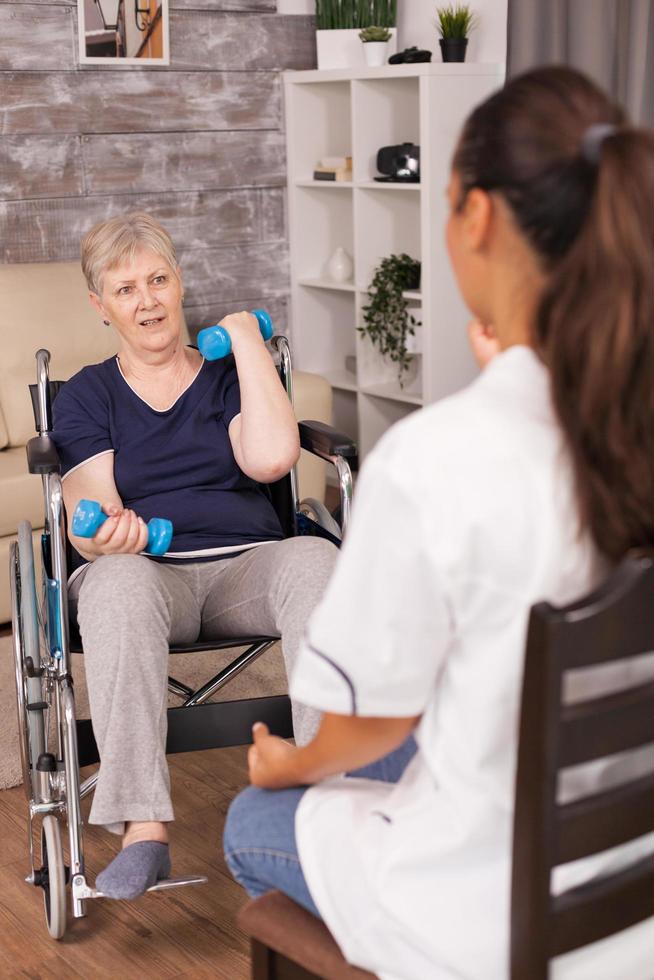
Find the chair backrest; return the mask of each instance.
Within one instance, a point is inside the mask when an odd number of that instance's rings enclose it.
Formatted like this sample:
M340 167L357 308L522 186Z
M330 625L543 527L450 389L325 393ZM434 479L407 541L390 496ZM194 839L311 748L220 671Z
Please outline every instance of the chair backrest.
M625 843L654 830L654 773L572 802L557 803L557 789L561 770L654 743L654 681L571 704L563 703L564 680L568 671L608 664L654 651L654 561L648 556L627 557L600 588L585 599L558 610L545 602L533 607L529 621L519 739L514 826L511 919L511 975L514 980L545 980L550 958L597 941L654 915L654 855L555 896L550 892L553 868Z

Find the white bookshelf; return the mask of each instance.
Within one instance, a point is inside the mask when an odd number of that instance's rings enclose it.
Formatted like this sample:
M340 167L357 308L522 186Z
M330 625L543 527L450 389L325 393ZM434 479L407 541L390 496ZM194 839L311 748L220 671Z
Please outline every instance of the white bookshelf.
M444 230L448 211L445 192L455 141L468 111L504 82L504 65L436 64L386 66L377 69L288 72L284 75L287 135L289 236L291 267L291 308L294 361L298 368L326 375L334 389L334 425L356 438L363 457L388 427L423 406L457 390L474 376L476 369L466 341L467 314L458 292L446 253ZM421 289L405 293L411 310L422 323L409 375L400 388L395 365L386 361L356 329L363 324L362 309L368 301L373 271L383 257L404 251L422 263ZM377 151L380 147L409 141L421 145L421 184L375 183ZM321 157L343 155L353 157L353 181L333 183L311 180L314 166ZM337 284L330 279L326 265L339 244L353 257L353 281Z

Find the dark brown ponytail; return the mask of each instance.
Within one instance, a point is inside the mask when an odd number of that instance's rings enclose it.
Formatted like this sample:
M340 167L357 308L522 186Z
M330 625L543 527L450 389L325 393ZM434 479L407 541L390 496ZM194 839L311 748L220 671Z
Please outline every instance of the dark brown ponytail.
M654 546L654 132L627 127L620 110L588 79L570 68L542 68L518 77L476 109L467 122L453 162L466 194L473 186L500 193L509 204L520 227L549 274L534 328L534 345L550 371L554 406L567 438L575 472L580 514L602 553L616 561L630 548ZM589 128L601 124L612 124L616 129L588 147Z

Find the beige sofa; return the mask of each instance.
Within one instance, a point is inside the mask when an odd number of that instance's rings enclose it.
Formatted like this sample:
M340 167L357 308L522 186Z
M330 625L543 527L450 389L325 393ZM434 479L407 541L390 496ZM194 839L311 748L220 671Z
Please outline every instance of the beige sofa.
M111 328L105 328L90 305L86 287L78 262L61 263L0 265L0 336L1 340L0 375L0 624L9 621L11 615L8 566L10 541L14 538L19 520L28 519L35 530L35 542L43 523L43 499L40 479L27 472L25 444L35 431L28 385L35 382L35 352L42 346L52 353L50 378L65 380L86 364L98 362L112 355L117 350L116 337ZM295 409L299 419L315 419L329 423L331 412L331 389L326 379L314 374L294 372ZM298 470L301 497L324 498L325 463L303 451Z

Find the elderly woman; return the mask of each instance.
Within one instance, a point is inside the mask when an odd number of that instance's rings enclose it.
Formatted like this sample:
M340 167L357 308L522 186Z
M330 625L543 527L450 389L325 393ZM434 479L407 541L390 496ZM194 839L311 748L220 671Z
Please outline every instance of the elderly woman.
M324 590L338 551L318 538L285 538L264 485L286 474L299 456L298 430L292 409L252 314L239 312L222 319L231 339L233 355L210 363L183 341L183 282L169 234L148 215L137 213L98 224L82 240L82 264L94 308L121 338L116 356L80 371L64 386L55 403L54 435L61 455L64 499L70 516L81 497L99 500L109 517L90 541L68 532L74 551L69 591L82 635L93 726L102 761L90 819L123 836L123 850L97 878L97 885L108 897L133 898L170 873L166 824L173 819L165 754L168 644L257 633L281 633L287 673L293 663L306 620ZM143 554L148 539L147 520L155 515L171 519L175 531L169 551L159 561ZM293 705L296 740L306 742L317 726L316 713Z

